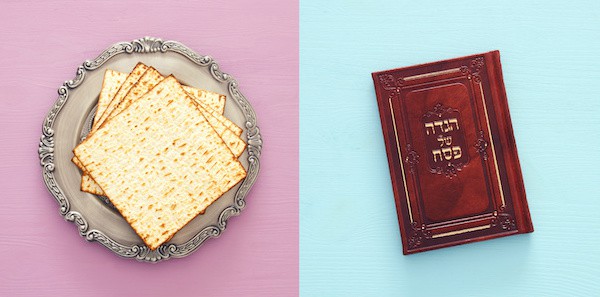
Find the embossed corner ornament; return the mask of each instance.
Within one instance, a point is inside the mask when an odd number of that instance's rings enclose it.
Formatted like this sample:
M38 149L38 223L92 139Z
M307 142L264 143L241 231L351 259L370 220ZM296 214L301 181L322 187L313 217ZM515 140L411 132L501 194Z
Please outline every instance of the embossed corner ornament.
M481 83L481 81L480 70L485 66L483 57L477 57L470 62L469 66L461 66L460 69L462 73L466 75L469 80L474 79L472 80L476 83Z
M509 231L516 230L516 224L515 220L511 214L507 212L506 211L505 206L501 206L499 210L494 212L493 217L491 221L491 227L500 229L504 231Z
M200 55L184 45L176 41L165 41L159 38L149 37L144 37L130 42L120 42L114 44L92 60L87 60L77 68L75 77L64 82L58 90L58 98L44 119L38 150L43 178L49 191L59 204L59 211L66 221L73 222L77 227L80 235L89 241L98 242L120 256L126 258L131 258L141 261L154 263L171 258L179 258L187 256L196 250L208 239L218 237L226 228L228 219L239 214L245 206L245 197L256 180L260 167L260 158L263 142L257 123L256 114L247 99L239 90L237 81L231 76L221 71L219 66L212 57ZM55 134L54 123L61 109L67 102L69 98L69 92L81 85L84 81L88 72L94 71L112 58L125 54L139 53L144 54L159 54L167 52L174 52L182 55L199 67L207 67L213 78L218 81L227 85L230 97L242 111L246 121L244 125L246 129L248 157L247 175L236 192L234 198L234 204L227 206L219 215L216 224L208 226L200 231L188 241L181 244L173 244L167 243L152 251L144 245L127 245L119 243L101 231L90 228L85 216L79 212L72 210L69 200L55 178Z
M404 81L403 78L395 78L393 75L389 74L381 74L380 76L379 74L379 79L382 85L384 90L391 91L389 97L390 98L392 98L397 95L400 94L402 86L404 85Z
M417 248L423 244L426 240L431 239L431 233L426 227L424 224L420 225L416 222L412 222L414 223L411 223L411 234L408 239L408 247L411 249Z

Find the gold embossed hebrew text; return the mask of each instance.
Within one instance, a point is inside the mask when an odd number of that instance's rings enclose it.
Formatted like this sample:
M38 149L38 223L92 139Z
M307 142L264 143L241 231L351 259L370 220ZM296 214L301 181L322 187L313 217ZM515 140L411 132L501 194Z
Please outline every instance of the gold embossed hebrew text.
M452 135L444 134L452 131L456 131L460 130L459 124L457 118L448 118L450 119L445 119L428 122L424 124L427 135L438 134L437 139L440 148L431 150L432 157L434 162L438 162L447 161L455 159L460 159L462 156L462 148L458 145L452 145Z

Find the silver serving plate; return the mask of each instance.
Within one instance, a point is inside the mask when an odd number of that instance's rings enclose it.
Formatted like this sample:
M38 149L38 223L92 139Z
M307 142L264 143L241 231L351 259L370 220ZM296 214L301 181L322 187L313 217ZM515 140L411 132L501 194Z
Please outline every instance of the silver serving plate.
M74 79L66 81L58 90L59 97L44 120L41 139L38 152L41 161L43 177L47 187L59 204L60 214L68 221L75 223L81 236L90 241L98 242L120 256L141 261L156 262L172 258L186 257L210 238L217 237L225 230L229 218L240 213L245 205L245 197L257 178L262 142L254 110L239 90L237 80L221 71L218 64L209 56L201 56L179 42L146 37L134 41L117 43L105 50L95 59L86 61L78 68ZM89 132L95 111L104 73L107 68L128 73L139 61L154 67L164 75L173 74L178 80L187 85L228 95L224 115L244 129L242 136L249 146L239 159L247 171L247 177L210 206L203 215L198 216L184 227L168 242L153 251L149 250L122 216L110 205L105 197L100 197L80 191L81 172L71 161L73 149Z

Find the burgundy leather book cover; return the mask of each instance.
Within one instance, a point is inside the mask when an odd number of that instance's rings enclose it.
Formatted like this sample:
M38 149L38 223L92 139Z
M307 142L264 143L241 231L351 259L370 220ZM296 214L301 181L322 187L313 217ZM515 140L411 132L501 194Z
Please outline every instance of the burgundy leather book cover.
M404 255L460 244L533 231L505 93L499 51L492 52L420 65L372 73L375 86L401 233Z

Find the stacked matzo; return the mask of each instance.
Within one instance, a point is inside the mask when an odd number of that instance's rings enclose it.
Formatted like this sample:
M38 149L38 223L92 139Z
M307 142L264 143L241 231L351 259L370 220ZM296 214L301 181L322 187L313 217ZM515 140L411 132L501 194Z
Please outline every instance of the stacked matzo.
M172 76L165 78L153 68L139 63L129 75L109 70L106 73L92 130L86 139L74 149L73 162L83 171L82 190L108 197L150 249L155 249L168 240L180 229L246 176L246 171L237 159L245 149L245 143L240 137L242 130L222 115L226 97L215 93L183 86Z

